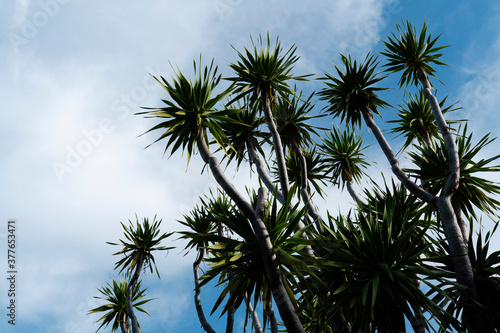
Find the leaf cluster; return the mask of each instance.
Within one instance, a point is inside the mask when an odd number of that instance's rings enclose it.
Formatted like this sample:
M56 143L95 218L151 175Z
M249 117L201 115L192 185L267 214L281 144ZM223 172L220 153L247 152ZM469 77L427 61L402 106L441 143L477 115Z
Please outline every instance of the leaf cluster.
M388 72L403 72L399 81L400 88L404 85L412 84L417 85L421 79L419 75L419 70L423 70L426 75L437 78L435 75L436 71L431 65L447 65L438 59L442 56L441 50L450 45L440 46L435 45L441 34L434 38L427 31L427 24L425 20L419 34L418 35L415 27L411 24L409 20L405 22L395 24L399 35L393 34L388 37L387 41L383 41L386 51L380 53L387 57L388 63L384 66Z
M262 92L268 93L271 101L278 95L284 98L294 93L290 88L288 84L288 80L306 80L308 75L298 76L291 72L295 63L300 59L296 54L296 47L292 46L284 53L279 38L277 38L273 46L268 33L265 42L260 35L256 42L252 41L252 48L248 50L245 46L241 52L232 47L237 53L239 60L229 65L234 71L237 76L226 78L235 84L235 91L236 95L231 102L249 96L251 103L254 103L260 99Z
M105 314L96 321L101 323L96 332L112 323L111 332L117 331L120 325L120 321L124 321L128 322L127 307L127 290L128 282L123 280L117 281L113 279L111 283L108 282L106 286L99 289L98 290L102 296L95 296L95 298L104 300L109 303L97 307L89 311L87 314L100 313L104 312ZM142 281L138 281L133 290L133 296L132 301L133 307L139 311L149 315L141 306L154 299L144 299L147 288L141 290Z
M167 247L159 245L162 241L173 234L173 232L160 234L160 225L163 220L156 220L156 215L151 224L148 218L143 218L141 223L136 215L136 220L135 225L130 219L128 226L121 222L121 224L124 230L125 240L120 239L120 243L106 242L111 245L122 246L122 249L113 255L123 255L123 258L116 262L115 269L120 269L120 273L124 271L128 274L133 273L141 263L145 267L149 267L151 274L155 270L158 277L160 276L155 262L154 256L152 252L173 249L173 247Z
M170 98L161 100L167 106L159 108L144 108L150 111L137 113L150 117L163 119L160 123L149 129L146 133L157 130L165 130L155 142L168 138L165 148L165 153L169 148L172 156L181 146L183 151L187 151L188 157L188 163L195 150L198 138L202 135L206 135L204 130L206 127L215 140L221 145L228 144L220 123L231 122L230 114L238 112L238 108L217 110L218 105L231 93L232 87L227 88L216 95L215 90L221 79L221 75L217 74L217 68L212 62L201 71L201 57L198 65L193 61L194 73L194 79L188 79L177 69L171 83L162 77L158 78L154 77L167 93Z
M455 200L461 203L462 211L467 218L472 217L477 220L476 208L483 213L494 214L500 206L500 202L494 198L493 194L500 194L500 187L497 183L479 176L484 173L492 173L500 171L500 165L490 165L494 162L498 162L500 155L496 155L485 159L480 159L480 154L496 139L490 138L490 134L486 134L475 144L473 144L473 134L467 132L467 126L464 126L462 132L456 137L456 142L460 164L460 177L458 189L454 195ZM406 171L412 176L417 178L422 182L422 186L427 187L432 194L436 195L443 190L449 174L448 163L448 149L443 139L438 139L438 145L439 149L435 150L430 147L424 146L415 146L416 150L409 153L410 158L417 168L408 168Z
M377 107L385 107L389 105L377 96L377 92L387 89L374 86L384 78L384 76L380 76L375 71L378 64L376 56L368 55L360 65L349 56L341 55L341 59L344 66L343 70L335 65L336 72L337 76L325 72L325 77L322 78L325 82L326 87L319 92L320 99L329 102L324 110L334 117L338 117L347 124L360 127L364 110L370 110L374 113L380 115Z

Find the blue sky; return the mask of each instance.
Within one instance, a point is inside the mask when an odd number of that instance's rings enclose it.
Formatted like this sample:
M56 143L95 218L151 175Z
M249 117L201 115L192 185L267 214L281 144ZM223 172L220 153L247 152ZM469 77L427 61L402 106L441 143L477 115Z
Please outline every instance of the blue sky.
M0 252L6 252L6 226L9 219L17 220L18 306L17 326L13 329L1 312L0 328L1 332L92 332L97 329L96 318L84 314L98 304L92 296L114 276L114 249L104 242L122 238L121 222L139 216L158 216L163 219L163 231L179 230L177 220L197 202L197 198L216 185L209 175L200 173L202 163L195 157L186 174L186 160L178 153L168 160L160 144L144 150L154 136L140 136L153 122L133 115L143 106L159 106L163 93L148 74L171 76L170 62L190 74L192 61L202 53L205 60L214 59L224 73L230 74L226 65L237 57L231 46L251 45L249 35L267 34L280 37L285 48L295 44L300 57L295 73L322 75L323 71L333 72L332 60L337 62L339 52L361 59L371 50L382 51L380 40L395 30L395 23L407 18L419 27L426 18L433 35L442 33L441 44L451 44L442 59L452 66L438 69L438 76L446 85L435 83L440 97L447 95L463 107L456 118L467 118L477 138L488 132L498 135L497 107L499 103L500 46L499 7L496 1L391 1L387 0L291 1L277 0L248 2L240 0L167 1L18 0L3 3L0 13L0 98L2 105L0 116L0 145L3 157L0 169ZM183 256L183 242L170 243L178 248L156 258L162 279L149 275L144 278L150 297L158 297L147 308L152 317L140 316L144 332L200 332L192 299L192 255ZM323 207L333 211L350 207L352 203L345 194L332 189ZM395 77L390 77L383 82L391 88L386 95L390 103L400 103ZM376 173L389 171L389 167L375 146L369 156L377 162ZM7 309L6 278L0 280L0 309ZM248 172L242 171L241 176L231 175L237 187L242 188L248 180ZM305 91L322 89L318 81L302 84ZM209 320L217 327L224 326L214 317ZM5 273L5 260L2 254L0 266ZM498 142L490 151L498 154ZM401 141L392 138L391 144L397 146ZM217 294L213 291L203 291L208 296ZM241 317L235 331L241 331ZM388 111L383 119L392 117ZM367 132L365 142L371 142Z

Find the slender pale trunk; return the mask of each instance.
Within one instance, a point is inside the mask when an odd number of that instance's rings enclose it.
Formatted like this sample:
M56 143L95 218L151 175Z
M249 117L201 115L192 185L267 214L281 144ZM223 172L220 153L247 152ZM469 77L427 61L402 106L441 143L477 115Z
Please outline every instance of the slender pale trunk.
M251 161L256 165L259 176L270 192L274 193L277 197L278 201L282 204L285 204L285 199L282 194L274 185L274 184L269 177L267 173L264 169L262 161L258 157L252 144L249 139L246 144L247 144L247 148ZM305 246L305 251L311 256L315 255L310 245ZM298 231L304 227L301 221L297 226L296 231ZM304 233L300 237L305 238L306 237ZM293 206L293 204L290 205Z
M267 188L270 192L276 195L279 202L284 205L286 201L281 191L277 189L264 168L263 163L257 155L253 146L249 139L247 142L247 148L249 155L250 160L256 165L259 176L262 181ZM305 226L300 221L296 230L297 231ZM293 206L293 203L291 201L290 206ZM317 218L314 219L317 220Z
M234 321L235 307L235 303L233 300L233 302L228 309L227 312L226 333L232 333L233 331ZM223 238L223 227L221 222L219 220L218 225L218 235ZM233 278L233 273L231 267L229 267L228 270L228 276L229 280ZM225 253L224 255L225 257L229 257L229 253ZM230 292L230 298L232 293L233 292Z
M408 318L411 325L415 333L425 333L428 326L427 321L424 315L415 315ZM425 146L429 149L433 149L433 144L431 140L431 137L427 128L425 128L420 132L421 138L420 143ZM415 274L415 278L411 280L417 288L421 290L421 282L418 274ZM430 192L430 185L428 185L423 187L424 191L431 193ZM418 307L421 309L422 311L422 307Z
M303 201L306 205L307 209L307 213L312 217L317 226L318 230L321 230L320 223L322 220L320 216L317 213L312 203L308 188L307 162L301 148L299 146L294 138L292 138L291 143L292 148L299 159L301 168L301 196ZM336 316L329 321L333 328L338 327L338 322L345 322L338 316ZM312 257L314 256L314 252L309 245L303 249L307 254ZM325 306L324 300L320 297L320 303ZM321 270L316 267L315 271L320 272ZM346 331L350 332L350 328Z
M366 107L362 112L365 122L369 128L370 128L391 166L392 170L395 175L409 191L423 201L433 206L437 205L437 199L433 196L421 188L408 177L404 171L400 168L398 159L389 145L380 129L376 124L373 119L373 115L369 109Z
M312 203L308 186L307 162L302 150L294 138L291 138L291 145L296 155L299 159L301 170L301 182L300 191L302 200L306 206L307 214L312 218L315 223L318 230L321 230L320 224L322 220L314 207ZM336 316L330 320L331 327L335 329L339 327L338 323L346 322L343 317L338 315L334 315ZM308 245L302 250L311 257L315 257L314 251L310 245ZM324 300L320 297L320 303L325 306ZM350 332L350 328L347 326L347 332ZM315 269L318 273L321 270L317 268ZM306 238L305 233L301 237ZM302 223L298 225L302 228ZM326 292L329 294L329 291Z
M211 326L205 317L201 301L200 295L201 291L199 287L199 267L204 257L204 249L200 247L198 250L198 256L193 265L193 270L195 285L195 295L194 297L195 305L200 323L205 331L208 333L217 333Z
M306 333L301 323L297 312L291 301L283 282L281 272L278 264L266 229L262 219L264 210L264 204L266 200L265 190L262 187L259 191L257 206L255 210L256 222L256 226L262 228L266 235L265 239L270 245L262 250L266 251L264 254L264 261L268 258L272 259L267 265L265 262L267 272L271 286L273 297L277 305L281 317L284 322L288 332L297 332ZM257 239L259 241L258 236Z
M255 331L255 333L263 333L259 318L258 317L258 316L252 305L250 300L248 300L248 297L245 293L245 299L247 303L248 310L251 314L252 318L252 325Z
M252 207L235 188L229 181L222 171L218 159L213 156L209 150L205 138L205 129L202 129L199 134L197 140L198 149L202 158L209 166L216 181L251 222L262 256L271 287L273 295L282 319L287 327L288 332L293 333L298 332L303 333L304 331L297 313L283 284L281 273L268 232L260 216L256 212ZM263 193L261 188L258 193Z
M445 141L448 150L449 166L449 175L443 194L450 197L453 195L458 188L459 184L460 170L459 163L460 163L455 139L450 131L446 121L443 116L438 100L432 93L431 86L424 69L421 66L418 71L418 76L423 88L424 97L428 100L430 104L439 129Z
M286 203L283 195L279 189L277 189L273 182L266 171L263 163L258 156L252 143L250 139L246 141L246 145L249 156L250 161L255 165L259 176L262 181L269 191L277 196L278 201L282 204Z
M469 234L467 223L463 220L462 215L461 199L457 196L456 192L451 198L452 205L457 219L457 221L461 230L463 239L466 246L468 246Z
M302 150L299 146L294 138L291 138L291 144L292 148L296 155L299 159L301 168L301 186L300 190L302 199L307 208L307 213L314 221L317 225L319 230L319 223L321 220L320 216L317 213L312 203L308 186L307 162Z
M306 160L300 148L293 138L291 143L294 150L300 161L301 169L301 185L300 189L301 195L303 201L306 206L306 212L313 220L316 226L320 231L320 222L322 221L320 217L317 213L313 205L309 194L308 187L307 164ZM312 257L314 257L314 252L311 246L307 245L303 250L307 254ZM300 221L296 228L296 232L300 230L305 226ZM307 240L307 236L303 233L301 237Z
M484 332L484 325L483 314L472 304L479 301L473 271L468 254L468 246L465 235L468 235L467 225L459 225L460 221L458 219L462 215L457 215L452 203L452 198L459 186L460 174L460 162L455 139L451 132L444 118L440 107L436 97L432 93L432 87L424 70L421 66L418 70L418 77L422 85L425 98L429 101L440 132L444 139L448 151L449 169L449 175L445 186L439 198L438 207L441 218L449 244L451 254L460 256L453 259L457 282L465 286L465 289L459 290L462 297L462 303L464 307L464 318L469 332L476 333Z
M133 291L136 284L139 278L141 269L142 269L143 263L144 258L142 252L137 260L136 268L134 273L128 285L127 290L127 312L128 316L131 320L132 326L132 333L139 333L138 322L136 317L134 313L132 301L133 301Z
M475 280L472 268L468 254L468 248L462 237L462 231L459 226L456 217L450 198L447 196L440 196L438 203L439 211L449 245L451 255L460 255L453 259L454 268L457 282L466 287L459 290L461 297L461 302L464 307L464 316L468 332L477 333L485 332L484 325L483 316L473 304L479 300L479 298L475 284Z
M346 183L347 190L351 197L359 207L364 207L365 205L364 201L359 197L353 186L353 181L351 180L347 180Z
M265 302L267 303L266 306L267 310L266 312L268 319L269 317L271 332L273 333L277 333L279 332L278 327L277 319L276 319L272 305L272 301L268 300Z
M129 333L129 325L127 313L123 313L123 314L122 318L121 318L119 323L120 327L122 333Z
M282 193L284 198L288 198L289 188L289 182L284 151L280 136L278 132L276 124L273 117L270 105L270 91L267 89L263 89L261 95L262 102L264 107L264 114L268 127L273 139L274 149L276 156L276 160L278 168L281 188Z

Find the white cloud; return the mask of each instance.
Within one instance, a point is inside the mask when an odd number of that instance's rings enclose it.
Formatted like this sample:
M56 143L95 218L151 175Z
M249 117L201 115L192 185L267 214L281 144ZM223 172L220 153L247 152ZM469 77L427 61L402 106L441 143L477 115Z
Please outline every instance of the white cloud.
M16 0L15 2L15 6L13 16L14 25L15 27L19 27L23 24L26 17L28 13L29 7L29 0Z
M269 32L273 39L279 35L285 50L295 43L301 59L296 66L296 74L322 74L322 70L332 71L331 61L341 52L361 57L378 42L381 31L399 19L406 6L398 1L363 0L330 2L213 0L188 2L80 1L45 0L41 2L20 0L0 14L0 24L23 39L16 49L10 42L0 46L5 62L1 70L0 96L4 112L0 113L0 147L2 151L0 202L0 223L10 217L18 220L22 271L19 284L22 300L21 314L47 331L89 331L97 328L79 308L89 309L97 290L113 275L113 248L104 242L117 240L123 235L119 221L158 214L165 232L180 228L176 221L198 202L198 197L216 186L212 175L201 171L203 164L196 156L186 173L186 155L163 156L162 142L143 150L159 133L136 137L152 126L153 122L134 115L143 106L159 106L164 92L147 74L171 76L170 61L190 74L192 61L202 53L205 62L213 57L224 73L230 73L226 65L237 57L231 45L241 51L243 45L250 47L250 37ZM161 299L157 301L153 311L157 317L164 307L168 312L162 320L179 318L192 301L192 295L172 287L186 276L191 281L189 269L194 257L179 255L183 242L174 242L179 248L157 258L162 262L160 270L168 283L161 282ZM469 118L488 118L498 104L495 92L500 88L495 74L500 74L500 67L493 62L488 66L467 68L472 79L463 87L464 104L468 101L477 106ZM346 194L333 189L325 205L332 211L348 209L353 203ZM246 184L255 182L256 177L248 178L248 169L228 176L244 194ZM53 163L68 167L71 171L56 173ZM27 35L27 22L37 28ZM383 161L377 166L381 170L387 169ZM47 318L54 319L55 325L50 327ZM47 3L60 5L47 10ZM147 279L156 290L155 279ZM54 308L39 306L56 303ZM48 19L42 22L44 12Z

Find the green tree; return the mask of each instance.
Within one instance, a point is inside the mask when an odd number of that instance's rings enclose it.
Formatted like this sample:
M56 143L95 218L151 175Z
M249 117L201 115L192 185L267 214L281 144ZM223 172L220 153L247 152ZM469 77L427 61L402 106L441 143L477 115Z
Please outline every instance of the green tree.
M196 144L203 161L208 164L217 182L238 207L251 222L264 258L264 262L274 297L280 300L277 304L281 317L291 332L303 332L296 310L285 288L280 270L275 258L273 246L269 239L269 233L257 211L236 189L225 176L216 157L210 152L207 136L207 129L219 145L230 145L222 130L221 123L235 121L227 115L238 111L227 107L217 111L216 106L231 92L232 86L214 97L211 97L221 77L212 65L198 72L195 64L195 78L192 82L179 72L171 84L162 77L160 82L169 95L170 100L164 100L168 106L146 112L148 116L169 119L149 130L167 129L156 141L168 138L166 149L171 148L172 154L181 146L188 151L189 158ZM246 49L247 60L243 54L239 53L242 62L232 66L241 77L233 78L236 87L243 91L238 97L240 98L251 92L251 103L260 95L262 99L264 114L273 136L273 141L280 147L275 149L281 162L280 174L285 180L281 181L283 197L287 198L288 188L288 179L284 165L283 151L274 121L270 112L270 102L276 93L281 94L290 92L285 81L294 78L288 74L297 58L292 48L282 56L279 42L273 51L269 49L270 43L269 38L266 46L254 47L254 54ZM263 191L260 191L261 200L263 200Z
M323 73L324 88L304 99L290 81L306 81L307 75L295 75L292 70L299 59L295 45L283 51L279 38L272 44L269 36L252 41L252 48L236 51L237 60L228 66L236 73L224 81L213 61L207 66L194 62L194 77L185 76L178 68L170 81L162 77L156 79L166 91L163 107L149 108L140 114L160 120L150 131L163 131L155 142L162 141L171 155L180 150L187 153L188 164L193 155L199 154L220 187L216 196L204 199L181 223L191 230L180 233L188 241L187 250L196 249L198 254L193 266L195 285L195 303L200 322L207 332L214 332L201 308L200 291L211 281L217 281L221 291L211 312L219 309L228 316L226 332L232 331L232 312L243 304L257 331L261 331L257 316L259 306L264 312L264 331L268 323L272 332L278 331L278 321L272 307L276 305L287 332L405 332L408 319L416 333L431 329L424 319L430 316L440 330L479 332L498 329L497 320L485 320L486 316L500 313L497 302L490 302L484 295L498 291L498 252L489 254L482 242L472 243L465 220L479 220L479 211L493 218L498 210L499 185L481 176L500 170L495 164L499 156L480 159L491 140L487 135L474 146L468 131L453 133L443 115L455 108L434 96L429 78L436 78L434 66L445 64L440 61L442 47L428 34L425 22L419 34L410 22L396 25L398 33L385 40L386 74L377 73L379 58L369 53L361 63L344 54L334 74ZM391 106L379 96L388 89L382 86L384 77L400 71L399 89L418 88L417 94L405 91L409 100L398 106L398 119L389 122L389 133L403 136L405 140L397 155L374 119ZM373 182L370 163L365 158L362 137L354 133L365 123L387 159L394 176L384 188ZM332 185L346 188L356 204L348 215L322 214L311 202L325 196L325 188ZM246 197L230 181L216 156L238 170L246 162L258 178L255 188L248 187ZM330 131L314 125L319 115L313 103L314 98L325 104L322 116L329 115L346 129L334 125ZM363 198L354 191L353 184L364 184ZM399 157L414 166L404 169L400 167ZM419 289L421 281L430 287L428 294ZM208 265L200 278L199 271L202 264ZM116 266L128 267L132 263L123 261ZM301 201L293 202L294 196L300 193Z
M140 273L143 268L149 268L151 273L155 270L158 277L160 277L152 252L172 249L173 247L160 246L161 241L173 234L173 232L160 234L159 228L162 221L154 218L151 224L148 218L144 218L141 223L136 215L136 224L129 220L129 225L121 224L124 230L125 240L120 240L120 244L116 243L108 242L108 244L122 246L122 249L113 255L123 255L123 258L116 262L115 269L120 269L120 273L124 271L126 274L131 276L127 286L126 298L127 302L127 316L131 321L132 333L139 333L139 329L138 322L133 309L134 289L139 280Z
M207 320L202 305L199 272L200 266L205 257L205 248L210 244L206 241L198 238L198 235L215 234L216 226L217 222L212 219L207 203L202 201L202 207L197 206L192 210L190 214L184 216L183 220L178 221L183 225L189 228L189 231L183 231L179 232L182 238L189 240L186 249L189 250L195 248L198 252L197 258L193 264L193 271L195 286L195 298L194 300L199 320L205 331L209 333L215 333L215 331Z
M451 254L456 255L454 262L454 267L458 283L466 287L461 292L464 304L464 312L469 330L473 332L484 332L482 314L471 305L475 302L479 302L473 271L468 254L467 243L467 228L461 227L457 211L453 207L452 198L460 186L460 158L455 138L444 118L438 101L432 92L432 86L429 80L429 76L436 78L433 65L446 65L438 59L442 56L441 50L448 46L435 46L439 37L433 38L427 31L427 26L425 21L419 34L411 23L407 20L406 24L397 24L398 36L392 34L385 43L386 51L381 54L388 57L387 70L391 72L401 72L400 87L411 83L417 86L421 85L424 96L428 100L433 112L436 124L440 132L448 154L447 167L448 173L446 182L440 194L434 197L449 244Z
M107 301L108 303L95 308L89 311L88 314L99 313L104 312L104 315L96 321L101 323L97 330L98 332L102 327L106 327L112 322L111 332L115 332L119 327L122 333L129 333L130 323L127 307L127 281L121 280L118 282L113 279L111 283L108 283L105 287L98 289L98 290L102 296L95 296L95 298ZM132 306L137 310L149 315L141 306L153 299L143 299L145 296L146 289L141 289L142 281L138 281L135 285L132 292ZM140 326L138 322L138 326L140 330Z
M398 107L398 118L387 122L398 125L391 129L391 133L397 133L407 138L402 148L405 149L411 146L416 140L418 144L432 146L434 139L440 139L439 129L435 121L431 106L428 99L425 98L421 89L418 94L408 94L408 100ZM443 115L448 112L458 110L452 105L443 108L448 98L445 98L438 104L442 109ZM458 121L448 120L449 125Z
M322 157L322 161L326 169L325 175L329 177L334 184L336 184L343 189L345 186L351 196L358 205L363 205L363 202L354 189L354 182L358 182L364 177L368 176L363 169L369 165L363 153L362 138L355 135L355 133L348 128L343 132L338 128L334 127L331 131L325 133L325 137L321 138L322 142L319 146Z

